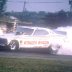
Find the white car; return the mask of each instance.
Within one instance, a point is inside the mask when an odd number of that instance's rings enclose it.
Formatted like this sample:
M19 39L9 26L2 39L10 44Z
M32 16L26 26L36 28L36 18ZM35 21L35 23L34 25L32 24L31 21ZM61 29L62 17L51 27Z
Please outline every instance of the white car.
M23 26L19 26L18 28L17 26L16 32L13 34L5 34L1 36L0 37L0 46L10 46L8 47L12 50L17 50L21 48L38 48L36 49L40 48L39 49L43 48L47 49L49 53L54 54L56 54L60 48L61 48L64 41L65 36L64 36L57 34L50 29L46 28L38 27L33 27Z

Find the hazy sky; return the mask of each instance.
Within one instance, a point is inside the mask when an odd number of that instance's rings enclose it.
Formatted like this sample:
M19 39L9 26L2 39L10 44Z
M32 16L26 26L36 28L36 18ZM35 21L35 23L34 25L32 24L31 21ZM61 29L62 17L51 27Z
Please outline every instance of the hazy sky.
M62 10L69 11L70 10L70 6L68 2L70 0L28 0L25 1L33 2L64 2L62 3L27 3L26 5L26 9L29 11L43 11L50 12L54 12L64 9ZM26 0L9 0L10 1L14 1L12 2L8 2L7 5L7 11L22 11L23 9L23 2L20 2L20 3L16 1L24 1Z

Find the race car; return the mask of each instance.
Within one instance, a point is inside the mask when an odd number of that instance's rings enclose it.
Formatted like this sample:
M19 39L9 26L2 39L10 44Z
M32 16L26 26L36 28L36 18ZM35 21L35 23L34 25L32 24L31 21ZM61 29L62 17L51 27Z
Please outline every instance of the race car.
M43 49L47 49L50 54L57 54L58 50L61 48L64 41L65 36L60 35L55 33L55 32L48 28L39 27L35 27L23 26L19 26L16 28L16 32L15 33L5 34L1 36L0 37L0 46L5 46L9 47L10 50L18 50L22 48L38 48L36 49L40 48L39 49L45 48Z

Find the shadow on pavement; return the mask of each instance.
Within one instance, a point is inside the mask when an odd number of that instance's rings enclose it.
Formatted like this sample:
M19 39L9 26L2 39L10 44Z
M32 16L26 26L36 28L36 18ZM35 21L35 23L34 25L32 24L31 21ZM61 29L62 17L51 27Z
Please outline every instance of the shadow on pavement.
M45 54L49 54L48 51L48 49L43 49L45 48L40 49L36 48L32 49L34 48L30 49L32 48L26 48L15 51L11 51L11 50L5 47L1 47L0 45L0 52L13 52L17 53L15 52L20 53L34 53Z
M0 46L0 52L3 51L10 51L8 48Z

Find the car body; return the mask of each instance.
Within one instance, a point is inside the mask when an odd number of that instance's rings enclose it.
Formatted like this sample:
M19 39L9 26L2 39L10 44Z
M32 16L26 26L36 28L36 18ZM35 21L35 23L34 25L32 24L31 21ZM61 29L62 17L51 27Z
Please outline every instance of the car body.
M59 48L61 48L64 41L65 36L64 36L57 34L50 29L41 27L33 27L23 26L19 26L16 28L16 32L15 33L5 34L1 36L0 37L0 45L3 46L10 46L8 47L12 50L16 50L22 48L38 48L36 49L41 48L39 49L44 48L45 48L49 50L51 54L52 52L53 54L57 52Z

